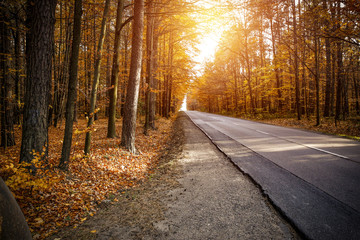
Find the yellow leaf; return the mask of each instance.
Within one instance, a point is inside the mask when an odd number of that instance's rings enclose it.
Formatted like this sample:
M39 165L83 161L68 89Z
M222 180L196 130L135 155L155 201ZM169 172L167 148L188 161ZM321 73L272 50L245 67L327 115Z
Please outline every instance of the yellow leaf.
M97 230L92 230L91 233L96 233Z
M86 220L88 218L82 218L81 221L82 222Z
M35 220L37 224L41 224L44 223L43 219L41 218L35 218Z

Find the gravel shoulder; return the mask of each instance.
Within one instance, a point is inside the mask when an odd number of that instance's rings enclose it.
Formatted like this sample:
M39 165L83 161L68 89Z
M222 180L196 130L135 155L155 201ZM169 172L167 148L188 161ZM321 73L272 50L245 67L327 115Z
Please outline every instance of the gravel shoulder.
M281 217L273 208L255 185L230 162L190 120L184 113L180 113L174 124L172 139L158 166L151 177L147 181L132 189L120 192L115 201L104 202L100 206L101 210L95 215L76 228L67 228L48 239L300 239L294 230Z

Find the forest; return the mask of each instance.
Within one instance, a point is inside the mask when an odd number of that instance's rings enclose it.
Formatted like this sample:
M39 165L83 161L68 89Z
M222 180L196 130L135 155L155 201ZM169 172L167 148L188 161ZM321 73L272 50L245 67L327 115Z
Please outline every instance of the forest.
M359 36L360 4L357 0L337 1L330 0L302 1L293 0L285 1L280 0L274 1L259 0L259 1L228 2L231 11L228 26L223 34L213 60L207 61L203 74L195 81L190 93L188 105L189 109L196 109L216 113L229 113L241 116L251 115L266 116L294 116L298 119L316 117L316 125L320 125L322 118L332 118L336 125L340 120L350 119L359 120L360 109L359 102Z
M61 227L77 224L96 213L96 204L107 198L114 200L114 193L121 188L125 189L148 177L169 138L172 120L181 107L185 97L188 109L255 119L278 118L314 119L317 126L328 120L335 126L348 121L358 126L360 118L360 29L360 2L354 0L120 0L0 0L0 58L1 70L0 113L1 131L0 176L14 193L24 213L34 238L45 238ZM205 44L214 37L214 32L217 38L214 50ZM209 56L204 60L197 57L202 54Z

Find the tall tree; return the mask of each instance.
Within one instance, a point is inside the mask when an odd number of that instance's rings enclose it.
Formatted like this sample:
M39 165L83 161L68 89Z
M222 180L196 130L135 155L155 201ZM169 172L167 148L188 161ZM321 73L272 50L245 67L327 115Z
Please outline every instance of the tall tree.
M81 40L81 28L82 6L82 0L75 0L74 17L73 37L69 71L68 96L66 107L66 118L64 136L61 159L60 162L60 168L66 169L68 165L72 141L73 129L74 114L77 92L77 83L79 51L79 48Z
M301 113L300 94L300 87L299 76L298 57L298 51L297 30L297 26L296 5L295 0L292 1L293 22L293 31L294 51L294 62L295 82L295 87L296 97L295 101L297 113L297 119L300 120L301 120Z
M4 7L0 5L0 58L1 76L0 74L1 81L0 85L1 89L0 94L1 99L0 103L1 107L1 146L5 148L15 145L14 126L14 107L15 105L13 99L14 98L12 89L14 84L10 74L10 30L8 26L9 24L9 14Z
M130 72L126 98L124 116L123 120L122 133L121 144L131 152L134 153L136 152L135 143L135 137L137 108L139 92L141 72L142 54L142 42L143 38L144 18L144 0L134 0L134 16L133 29L132 42L131 59Z
M147 2L147 9L148 15L147 15L146 38L146 81L147 87L146 85L145 102L145 116L144 133L147 134L147 132L150 127L154 127L154 120L151 114L153 113L152 109L151 95L153 91L154 83L153 63L154 61L154 16L152 16L153 6L153 1L151 0Z
M97 96L98 84L99 86L100 72L101 61L102 59L103 47L106 31L106 24L108 17L110 2L110 0L106 0L105 5L101 27L100 35L98 43L97 51L96 56L95 69L92 86L90 101L90 108L88 114L88 122L87 124L88 130L86 134L85 145L84 153L87 155L90 153L91 141L91 135L92 133L91 128L93 124L95 115L95 109Z
M47 153L48 143L48 113L51 78L52 57L53 51L54 37L55 11L57 0L27 0L27 24L26 49L27 75L25 83L25 90L23 118L22 141L20 156L20 162L24 161L29 162L34 158L34 152L40 154Z
M330 111L331 103L330 105L331 97L331 84L332 80L331 69L331 44L329 34L330 25L329 27L330 22L328 18L328 14L324 15L326 16L324 21L326 37L325 38L325 42L326 62L326 66L325 70L326 74L326 83L325 92L324 113L324 117L329 117L330 115ZM326 13L328 9L327 4L327 0L323 0L323 9Z
M107 137L112 138L116 137L116 130L115 126L116 114L116 107L118 87L119 82L120 60L120 54L121 32L122 20L124 4L124 0L119 0L118 2L115 32L114 49L113 59L113 63L110 82L111 88L109 94L110 99L109 100L109 113L108 130Z

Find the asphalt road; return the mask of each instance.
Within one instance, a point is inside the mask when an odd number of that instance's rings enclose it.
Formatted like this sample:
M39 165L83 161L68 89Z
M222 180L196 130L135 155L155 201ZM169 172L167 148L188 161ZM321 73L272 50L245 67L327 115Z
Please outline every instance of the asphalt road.
M271 201L293 225L309 239L360 239L360 143L352 140L290 128L281 127L217 115L192 111L187 111L188 115L192 120L231 161L242 171L250 176L261 188Z

